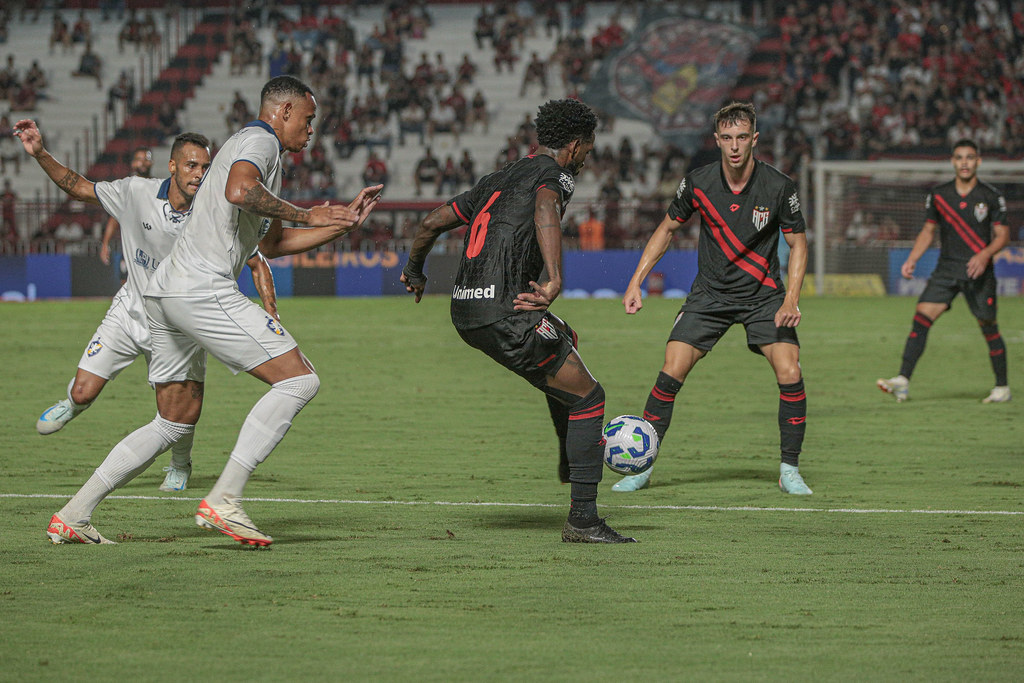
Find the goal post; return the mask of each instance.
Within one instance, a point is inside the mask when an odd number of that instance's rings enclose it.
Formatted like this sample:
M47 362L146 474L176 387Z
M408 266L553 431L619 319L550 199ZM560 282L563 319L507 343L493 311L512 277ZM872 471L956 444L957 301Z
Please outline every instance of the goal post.
M950 161L896 160L872 161L811 161L801 179L801 190L811 193L813 212L810 228L812 244L814 293L841 292L844 280L858 282L856 276L879 276L889 294L909 294L914 287L920 288L920 281L893 292L890 262L895 256L904 258L924 223L926 195L932 187L955 178ZM1007 201L1007 223L1010 228L1011 247L1009 261L1024 259L1024 250L1020 249L1021 230L1024 225L1024 161L991 160L983 158L978 174L979 180L992 185L1003 193ZM919 271L928 267L923 258ZM919 272L918 281L928 274Z

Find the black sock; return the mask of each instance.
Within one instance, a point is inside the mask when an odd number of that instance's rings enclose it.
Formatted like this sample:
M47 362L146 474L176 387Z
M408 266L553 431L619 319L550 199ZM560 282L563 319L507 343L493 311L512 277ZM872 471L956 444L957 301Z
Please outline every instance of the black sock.
M581 485L573 482L573 495L568 519L575 526L581 528L592 526L598 523L599 518L597 512L596 498L597 492L597 485ZM593 492L582 492L578 495L585 496L592 495L594 498L584 499L577 499L576 494L577 489L587 488L592 486Z
M569 470L566 443L568 429L569 409L566 405L551 395L547 395L546 398L559 445L559 478L564 483L569 481Z
M910 378L919 359L924 351L928 333L934 321L923 313L915 313L912 325L912 329L907 339L904 350L899 374Z
M996 380L996 386L1008 386L1006 347L997 325L992 325L982 325L981 329L989 348L990 359Z
M593 485L594 496L596 499L596 485L601 481L603 470L604 439L602 434L605 400L605 393L599 382L588 395L578 399L569 408L566 443L566 448L570 471L570 481L573 485L572 497L576 498L576 484L584 484Z
M803 378L792 384L779 384L780 396L778 419L780 433L781 462L797 467L805 434L807 406Z
M659 437L659 441L663 441L665 435L670 425L675 398L684 383L661 371L648 398L643 415L644 419L651 423Z

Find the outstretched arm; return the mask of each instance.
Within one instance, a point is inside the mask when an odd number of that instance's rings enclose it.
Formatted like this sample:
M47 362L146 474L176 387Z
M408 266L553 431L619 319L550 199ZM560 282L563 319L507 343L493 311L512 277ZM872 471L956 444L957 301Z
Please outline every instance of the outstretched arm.
M805 233L791 233L783 234L790 249L787 289L784 301L775 315L775 323L777 327L796 327L802 318L798 305L803 280L805 276L808 259L808 245Z
M382 184L364 188L349 205L330 205L326 203L308 210L295 208L300 211L320 212L308 219L319 221L313 228L284 228L280 218L273 219L270 229L260 242L259 249L266 257L271 258L308 251L327 243L347 234L360 226L379 202ZM320 225L321 215L340 216L336 222ZM274 196L263 188L269 197ZM292 206L282 200L278 200L283 204Z
M563 282L562 271L562 247L560 199L558 193L551 189L543 188L537 192L535 203L535 217L536 235L548 277L546 283L529 282L532 291L518 294L514 302L514 309L523 311L546 310L561 292Z
M275 319L280 321L276 303L276 291L272 272L266 259L258 250L247 262L252 274L253 282L265 310Z
M29 119L25 119L17 122L14 127L15 133L20 139L27 153L33 157L48 176L58 187L74 199L85 202L99 203L95 193L94 183L90 181L58 161L44 148L42 136L35 122Z
M646 244L640 260L632 277L623 298L624 307L627 314L634 314L643 307L641 287L647 276L668 250L673 233L683 224L666 214Z
M427 280L422 270L427 256L438 237L443 233L465 224L455 212L451 205L445 204L435 209L423 220L414 237L413 244L408 257L407 263L399 280L406 285L407 292L414 294L416 304L421 300Z

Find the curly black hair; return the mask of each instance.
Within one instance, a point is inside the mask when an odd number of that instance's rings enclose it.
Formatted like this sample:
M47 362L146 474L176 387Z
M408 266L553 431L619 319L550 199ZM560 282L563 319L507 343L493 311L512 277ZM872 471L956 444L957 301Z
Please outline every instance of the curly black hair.
M538 143L553 150L562 149L575 140L589 141L593 139L598 120L592 109L581 101L573 99L550 100L539 108L535 123Z

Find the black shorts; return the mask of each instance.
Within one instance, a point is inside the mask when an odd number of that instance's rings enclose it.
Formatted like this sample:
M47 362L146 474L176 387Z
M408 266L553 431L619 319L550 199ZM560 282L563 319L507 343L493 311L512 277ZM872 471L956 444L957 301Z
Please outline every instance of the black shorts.
M784 299L778 298L750 304L727 304L718 301L701 292L691 292L676 318L675 323L669 336L669 341L678 341L686 343L704 352L709 352L733 324L742 324L746 330L748 348L755 353L761 354L760 345L776 343L788 343L799 346L796 329L792 327L777 327L773 320Z
M539 389L545 386L547 377L556 374L576 346L577 336L570 326L550 312L545 312L539 321L535 314L514 315L486 326L472 329L457 329L458 333L467 344L485 353L498 363L522 377Z
M965 279L951 278L933 274L929 279L926 286L919 299L919 303L939 303L951 308L952 302L958 293L963 293L972 314L979 320L996 320L997 308L997 281L993 270L989 269L977 279Z

